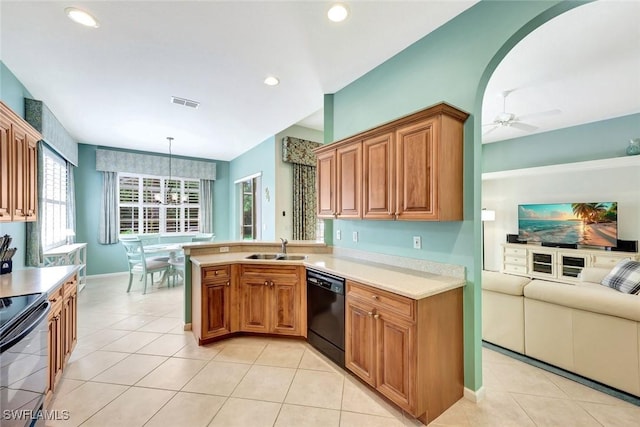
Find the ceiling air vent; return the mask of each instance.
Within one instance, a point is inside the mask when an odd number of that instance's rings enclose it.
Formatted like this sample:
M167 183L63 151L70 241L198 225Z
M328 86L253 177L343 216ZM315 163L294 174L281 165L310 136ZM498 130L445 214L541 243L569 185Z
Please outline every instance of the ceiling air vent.
M172 96L170 101L174 104L180 105L196 109L199 107L200 103L196 101L178 97Z

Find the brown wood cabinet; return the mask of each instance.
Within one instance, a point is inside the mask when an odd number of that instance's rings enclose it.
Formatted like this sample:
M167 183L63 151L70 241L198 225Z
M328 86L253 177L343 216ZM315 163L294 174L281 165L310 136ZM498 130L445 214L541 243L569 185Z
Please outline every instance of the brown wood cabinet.
M49 294L50 309L48 317L48 371L46 395L45 399L48 402L55 390L56 385L62 375L65 366L77 342L77 275L74 275L63 284Z
M336 208L336 214L337 218L346 218L353 219L361 217L362 159L362 145L359 141L341 147L336 150L336 187L337 191Z
M35 221L37 217L37 141L42 139L41 135L7 106L0 101L0 221Z
M303 308L306 303L306 289L302 282L304 275L304 267L292 266L252 265L241 265L241 274L239 283L240 311L240 330L246 332L280 334L285 335L302 336L306 335L306 319Z
M317 156L316 184L317 196L317 216L320 218L334 218L336 213L335 192L335 185L336 154L334 149Z
M326 218L334 217L347 218L386 219L433 221L458 221L463 219L463 126L468 114L443 103L334 143L317 148L318 163L317 170L318 216ZM337 159L330 166L328 159ZM336 200L332 199L331 194L336 194ZM329 211L335 205L335 211ZM335 176L335 181L329 178Z
M369 138L363 140L363 219L393 219L395 215L395 165L394 161L395 145L394 133L390 132Z
M436 418L463 395L462 302L462 289L456 289L419 300L415 300L347 280L345 366L364 381L409 413L427 424Z
M236 328L232 327L232 265L217 266L198 268L194 267L192 271L193 283L201 285L201 292L192 292L192 314L193 318L192 329L200 345L207 340L229 334Z

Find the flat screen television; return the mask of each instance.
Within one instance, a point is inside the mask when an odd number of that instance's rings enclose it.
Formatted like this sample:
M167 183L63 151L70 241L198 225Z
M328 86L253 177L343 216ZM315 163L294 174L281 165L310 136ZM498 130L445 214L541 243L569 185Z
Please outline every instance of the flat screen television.
M592 202L590 203L522 204L518 208L518 216L519 240L545 244L597 246L602 247L617 247L617 202Z

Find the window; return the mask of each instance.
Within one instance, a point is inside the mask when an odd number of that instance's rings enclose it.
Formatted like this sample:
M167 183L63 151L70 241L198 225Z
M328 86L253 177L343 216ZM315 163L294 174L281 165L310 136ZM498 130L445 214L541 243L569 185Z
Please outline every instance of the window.
M65 160L49 149L43 147L44 161L43 191L42 224L42 246L45 251L52 248L66 244L67 216L67 169Z
M260 238L260 188L261 176L259 174L243 178L235 182L238 189L238 194L240 218L240 238L244 240L254 240Z
M119 234L175 233L180 232L194 232L199 231L200 217L200 199L199 180L175 178L169 179L164 177L119 173Z

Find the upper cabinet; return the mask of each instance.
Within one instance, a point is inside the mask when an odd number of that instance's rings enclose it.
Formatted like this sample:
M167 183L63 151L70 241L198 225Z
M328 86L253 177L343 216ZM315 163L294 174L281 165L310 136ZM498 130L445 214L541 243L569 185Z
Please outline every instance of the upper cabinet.
M42 139L41 135L3 103L0 103L0 221L35 221L37 217L37 141Z
M463 125L469 114L443 103L334 143L316 149L318 160L317 174L318 216L324 218L388 219L430 221L459 221L463 219Z

